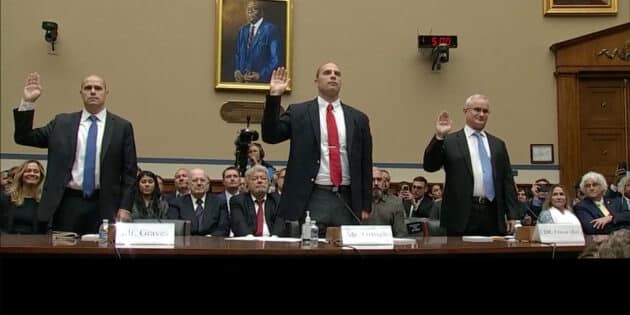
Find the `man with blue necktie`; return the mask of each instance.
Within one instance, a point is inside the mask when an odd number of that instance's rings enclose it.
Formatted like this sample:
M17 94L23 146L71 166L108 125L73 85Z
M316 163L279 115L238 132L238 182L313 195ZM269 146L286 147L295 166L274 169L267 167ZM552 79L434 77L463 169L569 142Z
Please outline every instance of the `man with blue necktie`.
M105 102L108 91L105 81L101 77L94 75L87 76L81 83L80 94L85 107L81 112L59 114L45 126L33 129L34 103L41 96L42 90L40 75L36 73L30 73L26 80L21 104L14 111L15 127L14 140L19 144L48 149L47 174L38 213L39 220L48 224L49 229L75 232L80 234L97 233L102 219L125 221L130 219L130 210L134 201L137 164L135 143L132 123L106 110Z
M235 61L234 78L236 82L247 83L257 83L270 82L272 71L278 67L283 65L283 45L278 27L264 18L264 6L263 2L255 0L249 0L246 5L246 11L247 23L241 27L237 35L234 55Z
M464 109L466 124L460 131L450 134L452 122L447 111L443 111L437 116L436 133L424 152L424 169L429 172L434 172L444 167L446 179L443 196L440 222L450 236L471 235L502 235L511 230L521 210L516 198L515 186L510 162L506 146L502 140L484 131L490 111L488 97L477 94L469 97L466 101Z

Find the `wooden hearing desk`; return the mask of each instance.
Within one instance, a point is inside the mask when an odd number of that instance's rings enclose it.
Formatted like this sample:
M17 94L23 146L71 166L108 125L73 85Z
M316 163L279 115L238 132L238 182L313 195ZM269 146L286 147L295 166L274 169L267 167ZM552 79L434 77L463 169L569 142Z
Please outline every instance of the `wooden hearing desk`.
M397 245L392 249L363 249L347 247L339 247L322 243L316 248L303 248L299 242L270 242L229 240L218 237L188 236L177 236L174 248L116 248L110 244L106 246L93 242L86 242L78 240L62 241L53 241L50 235L9 235L5 234L0 236L0 255L6 257L70 257L93 258L154 258L221 257L230 259L260 257L287 258L329 258L342 257L346 258L359 257L363 259L376 258L385 258L389 259L473 257L489 257L512 258L520 257L555 258L575 258L584 250L585 246L556 246L534 243L498 241L488 242L465 242L459 237L418 237L414 244ZM593 239L587 235L587 246Z

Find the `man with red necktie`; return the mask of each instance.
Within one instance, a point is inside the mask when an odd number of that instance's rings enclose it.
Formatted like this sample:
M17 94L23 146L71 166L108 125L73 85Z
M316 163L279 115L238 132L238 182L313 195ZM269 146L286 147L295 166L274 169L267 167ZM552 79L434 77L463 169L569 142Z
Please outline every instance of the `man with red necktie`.
M288 230L287 226L296 221L303 222L306 210L310 211L310 217L317 222L321 236L325 233L327 227L354 224L360 224L361 220L367 218L371 210L372 154L372 139L367 115L349 105L342 103L339 96L342 83L341 69L334 63L326 63L318 68L314 82L318 90L317 98L303 103L290 105L285 113L281 111L281 96L287 88L289 81L288 71L282 67L277 68L272 74L269 94L267 95L262 124L262 138L266 143L275 144L291 138L290 150L283 193L278 210L278 220L274 226L275 233L282 235L294 234L295 229Z
M261 165L254 165L245 172L246 183L248 190L247 192L234 196L230 199L230 223L234 236L243 236L247 235L260 236L270 236L276 220L277 208L280 199L280 195L276 193L268 193L270 182L267 168Z

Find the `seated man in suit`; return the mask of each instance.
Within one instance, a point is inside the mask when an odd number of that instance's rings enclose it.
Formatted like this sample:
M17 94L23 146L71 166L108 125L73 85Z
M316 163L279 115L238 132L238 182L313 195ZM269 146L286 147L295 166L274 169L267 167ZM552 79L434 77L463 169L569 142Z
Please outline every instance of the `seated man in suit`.
M585 198L574 206L574 210L575 214L579 219L585 234L608 234L621 228L630 227L630 212L625 211L625 206L620 197L614 198L604 198L604 194L608 186L603 175L595 172L588 172L582 178L580 185L580 189L585 193Z
M430 216L431 210L433 206L433 201L430 197L426 196L426 194L428 187L428 183L426 179L422 176L418 176L413 179L413 181L411 189L412 197L411 199L403 199L403 204L405 211L405 215L410 218L413 217L422 217L426 218Z
M175 191L171 193L164 195L164 200L171 204L178 198L182 196L190 194L190 177L188 169L184 168L179 168L174 175L174 181Z
M204 169L194 168L189 171L191 181L190 190L190 194L178 198L170 205L167 216L168 219L185 220L190 220L192 224L191 231L191 235L205 235L210 234L214 236L227 236L229 232L229 226L227 208L226 203L221 201L214 195L208 192L210 187L208 177Z
M268 193L268 188L270 183L267 168L261 165L254 165L245 172L246 185L249 191L232 197L230 200L230 206L231 210L230 221L232 230L235 236L243 236L247 235L262 236L267 236L271 235L276 218L280 196L276 193Z

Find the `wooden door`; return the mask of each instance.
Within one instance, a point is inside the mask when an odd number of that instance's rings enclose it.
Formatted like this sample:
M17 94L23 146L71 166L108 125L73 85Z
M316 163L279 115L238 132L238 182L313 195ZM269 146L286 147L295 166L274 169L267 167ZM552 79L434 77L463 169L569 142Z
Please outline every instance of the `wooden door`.
M630 142L628 118L630 114L629 97L629 76L614 78L583 78L579 79L580 144L580 163L581 175L589 171L593 171L603 174L606 178L609 184L613 181L616 167L621 160L628 163Z

